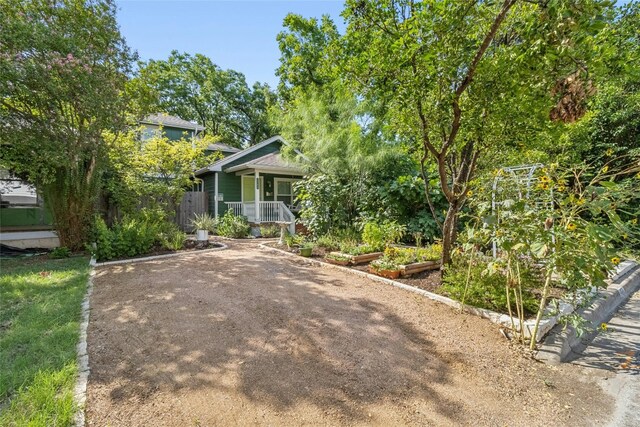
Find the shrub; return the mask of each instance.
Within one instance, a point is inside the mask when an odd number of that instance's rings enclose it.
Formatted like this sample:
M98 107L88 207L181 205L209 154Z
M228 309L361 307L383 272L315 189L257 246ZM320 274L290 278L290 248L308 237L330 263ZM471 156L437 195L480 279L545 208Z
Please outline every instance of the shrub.
M178 229L177 225L173 224L174 226L172 230L159 233L159 239L161 244L163 248L170 250L176 251L182 249L187 238L187 234Z
M359 245L355 246L350 244L348 245L344 245L340 247L340 251L346 254L355 256L377 252L379 252L378 249L369 245Z
M487 269L487 263L479 260L473 262L469 270L469 260L457 258L454 263L446 267L442 288L450 297L466 304L503 313L508 313L506 292L507 278L501 269ZM543 284L530 266L523 265L521 269L521 277L523 288L523 304L526 314L530 315L536 313L538 302L532 291L537 288L541 288ZM510 297L512 312L517 310L514 298ZM467 287L467 277L469 278Z
M62 258L66 258L70 257L71 253L70 249L66 247L62 246L60 247L55 248L50 252L49 257L57 259Z
M285 242L289 249L292 247L302 245L304 242L304 237L297 235L287 234L285 237Z
M360 234L358 231L352 228L346 229L334 229L316 239L316 244L319 246L324 248L329 251L335 251L340 249L343 245L347 246L349 245L354 247L358 245L361 239Z
M232 211L227 211L219 222L217 231L219 235L232 238L242 238L247 237L250 232L250 227L245 217L234 215Z
M279 236L280 232L280 227L272 224L273 225L265 225L260 227L260 232L261 236L267 238L271 238Z
M137 218L130 217L126 217L114 224L112 228L108 228L103 219L99 217L95 217L93 228L93 239L96 243L95 257L99 260L107 260L115 258L131 257L149 252L158 241L159 234L172 226L171 224L161 221L158 217L143 210Z
M379 251L384 249L388 245L399 242L405 234L406 227L394 221L385 221L380 223L369 221L364 224L362 236L364 243L378 250Z

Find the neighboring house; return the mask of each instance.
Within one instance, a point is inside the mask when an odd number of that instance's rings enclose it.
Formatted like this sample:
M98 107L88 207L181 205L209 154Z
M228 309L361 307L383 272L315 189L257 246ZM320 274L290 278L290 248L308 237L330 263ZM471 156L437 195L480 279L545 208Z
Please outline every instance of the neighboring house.
M292 183L303 178L304 173L301 167L285 160L280 153L282 145L287 143L278 135L252 146L227 156L206 167L196 171L196 176L203 180L204 190L208 195L209 213L216 217L220 217L230 210L235 214L244 216L254 225L267 222L290 222L289 229L293 235L295 231L295 196Z

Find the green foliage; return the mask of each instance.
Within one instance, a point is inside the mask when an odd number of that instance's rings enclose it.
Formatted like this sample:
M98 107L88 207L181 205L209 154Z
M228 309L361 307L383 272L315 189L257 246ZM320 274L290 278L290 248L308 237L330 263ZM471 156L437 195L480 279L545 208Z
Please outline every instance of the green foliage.
M256 83L250 88L243 74L233 70L223 70L209 58L201 54L191 55L173 50L167 60L152 60L141 64L137 75L129 85L129 90L141 101L141 109L151 112L163 111L186 120L194 120L205 126L207 134L221 137L224 142L235 146L252 145L270 137L276 132L268 124L267 113L268 108L274 101L274 96L267 84Z
M325 255L325 258L337 261L346 262L352 261L351 260L351 259L348 255L337 253L330 253Z
M456 238L459 214L465 204L469 185L488 147L497 152L507 144L535 142L535 132L549 125L549 116L567 121L577 119L584 113L586 98L590 92L585 79L585 66L577 67L597 56L594 38L603 27L609 3L594 0L577 3L567 0L539 3L516 1L467 3L455 0L414 2L410 0L348 0L343 15L347 23L347 32L338 45L344 47L344 60L337 65L358 97L379 107L372 112L391 140L405 140L417 152L424 168L435 164L440 188L448 204L447 214L443 223L443 261L448 262Z
M315 175L294 184L301 208L301 218L310 232L316 235L322 235L330 229L350 228L356 219L356 212L353 200L350 196L350 186L327 175Z
M97 260L102 261L118 258L131 257L148 253L158 241L160 233L170 227L160 221L156 218L141 215L138 217L125 217L109 228L101 217L96 217L94 223L93 236L97 245L96 252Z
M83 2L72 0L26 2L18 0L4 0L0 9L0 45L2 49L0 56L0 98L2 102L0 106L0 165L37 185L51 211L61 244L75 251L83 248L89 229L102 170L105 151L104 130L120 130L124 125L126 99L122 94L133 57L120 34L116 20L116 4L110 0L94 0Z
M442 290L452 298L469 305L504 313L508 313L506 289L508 280L504 268L490 268L486 266L495 261L478 258L474 260L463 257L455 257L453 263L447 266L443 275ZM530 267L523 265L521 270L523 287L523 302L525 313L529 315L536 313L538 308L538 300L532 290L541 291L543 284L539 275ZM515 299L511 297L510 302L512 312L517 311ZM471 268L468 267L471 261Z
M370 265L374 270L378 271L385 270L392 271L399 270L400 264L394 259L384 256L380 258L371 262Z
M296 14L288 14L285 18L283 24L284 30L276 36L281 54L280 65L276 71L276 75L281 79L278 87L279 95L286 101L290 101L293 97L292 91L305 91L320 87L332 80L328 70L332 59L329 55L327 49L332 42L336 41L339 35L335 24L327 15L323 15L320 20L313 18L308 19Z
M366 245L354 245L349 242L348 243L344 243L340 245L340 252L354 256L372 253L381 251L378 247L365 244Z
M519 276L516 267L521 259L530 259L535 263L542 265L545 282L537 315L535 332L544 311L552 281L572 293L586 287L605 287L608 274L620 261L620 247L631 245L638 242L637 218L639 213L637 204L629 203L636 197L640 166L636 164L627 164L623 169L613 170L606 165L599 169L583 166L568 169L560 168L555 165L543 169L536 179L530 197L535 201L518 198L517 183L510 181L508 176L503 177L496 196L499 208L497 217L491 209L492 199L488 192L479 193L474 200L474 215L466 234L463 249L469 251L495 244L499 250L499 261L491 261L487 269L494 269L500 264L512 281ZM635 178L621 179L635 174Z
M397 223L394 221L386 221L381 223L371 222L366 222L363 228L362 238L365 244L374 249L374 251L381 251L388 245L399 242L402 238L404 236L406 227Z
M244 238L248 236L250 232L250 227L245 217L234 215L229 209L219 221L217 231L219 235L231 238Z
M266 225L260 226L260 234L262 237L269 238L278 237L280 234L280 227L272 224L273 225Z
M158 238L163 248L174 251L177 251L183 248L184 244L187 239L187 235L176 227L159 233Z
M289 249L302 245L305 241L304 237L300 235L293 235L289 233L287 233L285 237L285 243Z
M79 339L80 307L85 294L90 270L88 259L77 257L52 261L44 257L34 257L29 259L3 259L0 271L0 324L2 328L0 341L0 426L72 426L76 407L73 399L78 369L76 347Z
M145 206L162 209L169 215L174 215L185 191L198 181L194 175L194 170L209 164L213 159L205 155L205 148L217 139L207 137L174 141L159 132L148 138L141 138L141 129L133 129L116 135L105 132L105 136L109 142L108 158L109 162L104 187L107 198L125 214L134 215L139 209L141 204Z
M61 247L54 248L49 254L50 257L56 259L67 258L71 256L71 252L69 248L63 246L59 246Z
M317 245L324 248L328 251L335 251L340 249L343 245L358 246L361 240L360 232L353 228L348 228L344 229L333 229L326 233L316 238L316 243Z
M197 230L205 230L210 232L215 233L217 225L217 220L206 212L201 214L195 214L193 219L191 221L192 226Z

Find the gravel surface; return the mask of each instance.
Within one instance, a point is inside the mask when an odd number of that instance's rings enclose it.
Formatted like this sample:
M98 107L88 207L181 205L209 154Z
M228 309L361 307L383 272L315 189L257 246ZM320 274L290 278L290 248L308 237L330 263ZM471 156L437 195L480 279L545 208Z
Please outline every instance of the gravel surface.
M552 367L532 361L518 346L511 346L491 323L400 289L332 269L306 265L304 260L257 249L255 242L231 242L226 250L126 265L105 266L97 269L88 339L91 371L87 394L87 422L91 426L330 425L493 425L506 426L567 425L601 425L608 419L612 403L579 366Z

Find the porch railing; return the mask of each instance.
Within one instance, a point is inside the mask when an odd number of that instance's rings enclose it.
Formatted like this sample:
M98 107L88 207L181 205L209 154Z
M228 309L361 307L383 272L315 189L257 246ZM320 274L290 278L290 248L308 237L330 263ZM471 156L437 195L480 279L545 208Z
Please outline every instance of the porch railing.
M262 201L258 203L259 209L259 215L256 219L256 206L254 202L226 202L227 206L232 211L234 215L246 217L249 222L259 223L260 222L289 222L289 230L291 234L295 234L295 217L286 205L281 201Z

